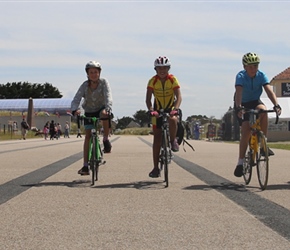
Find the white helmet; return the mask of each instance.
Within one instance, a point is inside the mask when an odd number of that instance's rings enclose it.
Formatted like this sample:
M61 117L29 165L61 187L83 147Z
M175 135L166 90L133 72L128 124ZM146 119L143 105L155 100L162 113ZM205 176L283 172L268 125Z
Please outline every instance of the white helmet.
M159 57L155 59L154 63L154 67L163 66L169 66L170 68L171 64L171 63L168 57L164 56L159 56Z
M85 69L86 73L87 72L89 68L99 68L97 69L101 70L101 64L98 62L94 61L90 61L86 64Z

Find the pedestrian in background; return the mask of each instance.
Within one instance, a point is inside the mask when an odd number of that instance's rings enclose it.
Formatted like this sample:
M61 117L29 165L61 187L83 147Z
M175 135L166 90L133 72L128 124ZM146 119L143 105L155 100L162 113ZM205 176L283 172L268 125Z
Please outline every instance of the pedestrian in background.
M21 123L21 133L23 140L26 140L26 136L29 129L30 128L28 123L27 123L26 119L23 118L23 119Z

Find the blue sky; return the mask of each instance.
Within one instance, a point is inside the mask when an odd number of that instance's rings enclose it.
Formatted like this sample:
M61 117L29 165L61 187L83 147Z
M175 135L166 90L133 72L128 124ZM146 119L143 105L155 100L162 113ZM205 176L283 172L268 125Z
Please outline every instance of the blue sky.
M171 73L175 75L180 82L183 101L181 106L185 119L191 115L203 115L221 118L233 103L232 99L234 88L235 75L242 69L241 58L246 52L257 52L261 58L260 69L266 73L270 80L276 75L290 66L290 49L289 16L290 2L284 1L40 1L11 1L0 1L0 83L27 81L33 83L43 83L48 82L59 89L64 98L72 98L79 87L86 78L84 67L89 60L99 61L103 66L102 77L107 78L111 86L113 95L113 112L116 117L131 116L140 109L146 110L145 97L147 83L150 77L154 75L153 62L160 55L167 55L172 61Z

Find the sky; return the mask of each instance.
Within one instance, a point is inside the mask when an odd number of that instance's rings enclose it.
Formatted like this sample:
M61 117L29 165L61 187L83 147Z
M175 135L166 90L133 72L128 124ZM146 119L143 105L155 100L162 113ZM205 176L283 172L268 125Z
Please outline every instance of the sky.
M266 73L269 80L290 66L290 46L289 17L290 1L157 1L42 1L0 1L0 84L11 82L50 83L60 91L64 98L73 98L80 85L86 80L85 65L88 61L93 60L100 62L102 66L101 76L109 81L113 97L113 112L116 118L131 117L139 110L146 110L145 97L148 80L155 75L154 60L159 56L168 56L172 64L170 72L177 77L181 86L183 119L193 115L203 115L220 119L233 104L233 99L235 76L242 68L242 56L248 52L255 52L261 57L260 69Z

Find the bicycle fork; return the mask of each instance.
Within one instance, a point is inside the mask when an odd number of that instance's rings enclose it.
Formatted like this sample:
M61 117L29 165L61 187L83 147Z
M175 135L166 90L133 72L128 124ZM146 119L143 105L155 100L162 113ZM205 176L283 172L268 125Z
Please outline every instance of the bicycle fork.
M259 148L258 141L258 136L256 131L253 131L250 139L251 156L251 165L254 166L256 165L256 159Z

